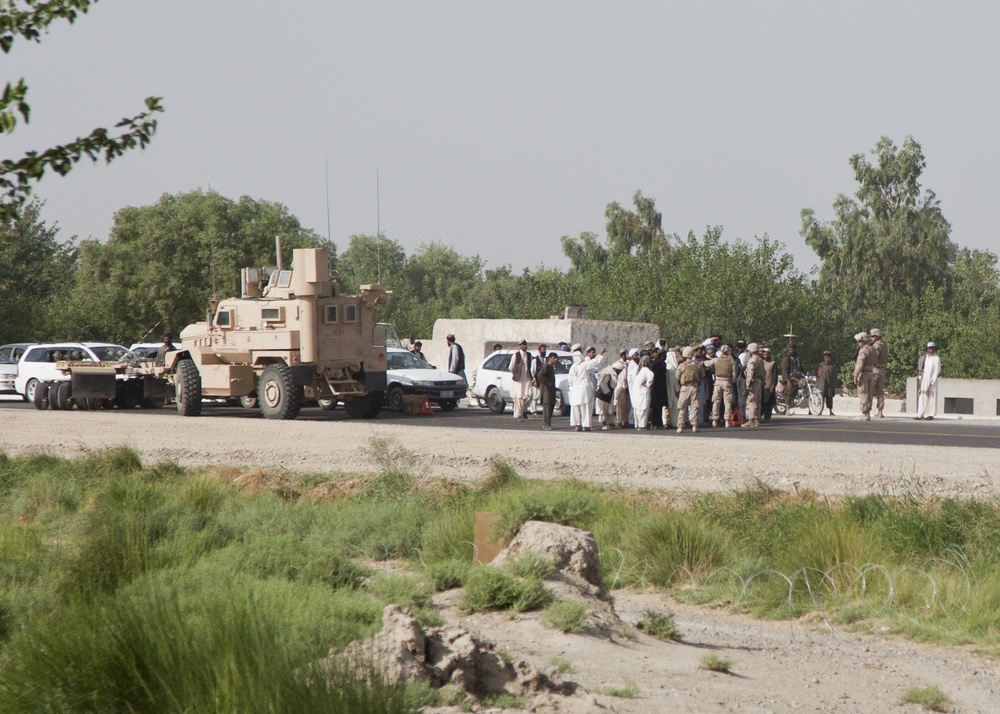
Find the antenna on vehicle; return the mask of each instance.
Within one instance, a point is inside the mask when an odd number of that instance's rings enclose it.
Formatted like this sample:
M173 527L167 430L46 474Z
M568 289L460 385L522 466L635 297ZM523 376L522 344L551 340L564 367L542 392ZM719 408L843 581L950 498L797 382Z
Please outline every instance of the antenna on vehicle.
M331 231L330 210L329 185L328 157L325 157L326 188L326 208L327 216L328 238L328 242L332 243Z
M212 298L214 300L218 299L217 298L216 273L214 251L214 239L210 246L211 256L211 269L213 289Z
M380 216L380 192L379 173L377 169L376 178L377 213L377 283L381 285L381 268L380 255L381 241Z

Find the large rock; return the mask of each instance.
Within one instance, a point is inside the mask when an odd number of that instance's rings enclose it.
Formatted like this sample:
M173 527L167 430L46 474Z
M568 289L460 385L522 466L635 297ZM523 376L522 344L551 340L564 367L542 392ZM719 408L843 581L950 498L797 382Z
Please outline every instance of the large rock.
M550 558L557 570L565 575L575 576L595 587L599 593L604 593L604 587L600 572L598 550L592 534L580 529L542 521L526 521L512 541L497 555L492 564L499 565L509 560L518 558L528 552L535 552Z
M595 699L572 683L564 683L556 669L545 673L521 660L507 663L492 643L480 639L464 628L455 626L423 630L413 616L396 605L388 605L383 612L384 629L368 641L351 643L341 654L332 649L329 656L318 663L320 670L333 671L345 665L365 675L373 664L386 682L401 684L407 681L425 681L435 688L451 685L459 687L472 698L479 699L491 695L506 694L532 701L538 712L585 713L607 711Z

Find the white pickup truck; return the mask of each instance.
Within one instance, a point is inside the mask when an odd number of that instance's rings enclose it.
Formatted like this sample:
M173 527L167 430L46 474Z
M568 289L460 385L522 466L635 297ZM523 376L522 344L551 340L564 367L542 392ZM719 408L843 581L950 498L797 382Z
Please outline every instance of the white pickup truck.
M14 383L17 376L19 359L24 352L32 343L13 343L0 346L0 394L17 394Z

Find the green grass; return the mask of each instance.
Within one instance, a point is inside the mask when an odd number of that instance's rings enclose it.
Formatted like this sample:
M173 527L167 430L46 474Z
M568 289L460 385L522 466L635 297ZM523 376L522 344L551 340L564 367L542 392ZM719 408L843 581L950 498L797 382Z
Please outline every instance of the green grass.
M677 627L673 613L648 610L643 615L642 619L638 624L638 628L646 634L661 640L670 641L681 641L682 635Z
M947 712L950 705L950 701L940 688L935 685L931 685L923 688L911 688L907 690L902 698L901 703L906 704L916 704L929 711L938 712Z
M553 656L548 660L549 664L556 668L560 674L571 674L577 671L570 661L565 658L558 656Z
M578 633L587 626L589 611L585 604L576 600L552 602L542 613L542 623L547 627L567 633Z
M721 657L713 653L709 653L700 658L700 667L705 670L722 673L730 673L733 665L733 661L727 658Z
M527 556L502 567L472 566L475 512L497 511L502 532L509 536L527 519L543 519L592 531L599 548L603 578L609 586L656 586L678 598L780 619L819 612L831 622L863 630L875 623L919 641L970 645L1000 657L1000 502L925 497L914 492L831 499L804 492L786 493L759 482L730 492L674 497L570 481L539 482L522 478L507 464L494 460L482 486L429 480L411 454L391 442L372 442L374 473L357 475L241 474L237 469L185 469L168 462L146 466L126 447L91 452L81 459L0 455L0 698L10 711L94 711L114 695L137 711L220 710L212 701L243 711L286 711L291 704L274 704L274 691L288 691L304 703L321 694L306 673L312 661L380 629L382 606L393 601L410 608L425 627L443 622L429 599L437 591L464 586L460 604L470 611L543 609L553 601L544 583L553 566L545 557ZM679 638L670 613L646 613L639 628L655 637ZM580 623L578 604L556 603L543 616L567 632ZM350 684L358 697L382 696L389 712L416 707L387 689L376 695ZM405 575L378 573L377 560L405 560ZM257 659L254 648L272 653L273 663Z
M630 699L639 696L639 691L635 682L630 681L621 687L605 687L600 690L600 693L607 696Z

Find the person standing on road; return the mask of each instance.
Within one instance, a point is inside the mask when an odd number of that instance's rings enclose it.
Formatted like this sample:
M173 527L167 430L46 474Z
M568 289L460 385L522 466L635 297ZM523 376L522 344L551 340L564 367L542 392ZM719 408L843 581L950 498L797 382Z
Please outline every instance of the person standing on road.
M455 374L460 375L465 379L465 361L464 350L456 341L455 335L450 334L446 336L446 341L449 351L448 371Z
M833 363L831 351L827 350L823 352L823 361L817 366L817 376L816 387L822 396L824 405L829 411L829 415L833 416L833 400L835 392L836 372L836 365ZM822 416L822 408L818 414Z
M876 354L875 365L873 369L873 396L878 418L884 418L885 390L885 374L888 358L888 348L882 337L882 331L876 327L869 331L872 341L872 348Z
M540 390L537 383L537 372L541 365L547 361L547 345L541 343L538 348L538 355L530 361L531 368L532 384L531 397L529 405L529 411L534 417L539 418L542 416L542 410Z
M760 420L766 422L770 421L776 408L777 398L777 388L779 380L778 365L773 359L770 347L759 347L764 369L764 377L760 409L761 413ZM787 401L786 403L786 414L787 412Z
M678 410L677 433L682 433L686 419L690 422L692 431L697 433L700 416L699 387L704 383L704 368L702 364L693 360L695 350L691 347L685 347L682 352L683 362L677 367L677 378L680 385L680 393L678 403Z
M635 416L635 429L647 429L652 427L649 421L652 401L652 392L655 376L651 368L652 361L650 356L647 354L640 357L638 370L630 386L630 395Z
M631 403L628 385L628 371L627 366L631 361L625 351L621 352L620 367L617 373L617 379L614 394L614 403L617 426L620 428L627 428L629 420L629 415L631 411Z
M570 397L571 409L571 423L577 431L591 431L592 418L595 408L596 372L602 362L606 348L602 348L600 355L596 355L596 349L592 347L587 350L588 358L584 359L582 352L582 347L578 344L574 344L572 349L573 355L573 364L569 372Z
M941 371L941 361L936 351L937 347L934 342L927 342L926 352L918 362L918 396L916 420L933 420L936 414L937 396L937 389Z
M746 381L745 376L746 368L750 355L748 351L746 341L742 339L738 339L736 343L737 380L737 407L742 419L746 420Z
M783 392L783 398L785 405L785 414L789 416L798 386L797 380L800 378L802 372L800 359L797 354L797 345L791 342L787 347L786 353L781 362L781 381Z
M731 348L727 345L721 345L720 354L714 361L715 383L712 396L712 427L719 427L721 409L724 403L723 423L727 429L730 425L730 421L734 396L733 384L737 377L736 361L731 355Z
M746 412L743 427L754 428L759 427L760 412L762 391L765 374L763 362L758 354L759 348L757 343L750 343L747 347L748 358L744 369L743 380L745 384L746 400Z
M619 370L624 368L624 363L617 361L601 370L598 374L598 383L596 391L596 404L599 418L603 430L610 430L615 424L615 413L614 396L617 383Z
M531 357L528 353L526 340L521 340L519 348L512 356L509 369L512 376L512 384L511 389L513 405L514 418L519 421L525 420L528 403L530 402L532 392Z
M864 421L870 421L870 413L872 404L873 372L876 358L876 354L869 343L869 336L865 331L855 335L854 339L858 345L858 352L855 362L854 379L858 389L859 402L861 414L860 419Z
M543 423L542 429L547 431L553 429L551 424L555 401L556 392L555 373L555 364L558 358L555 352L547 355L547 359L538 366L535 377L540 393Z

